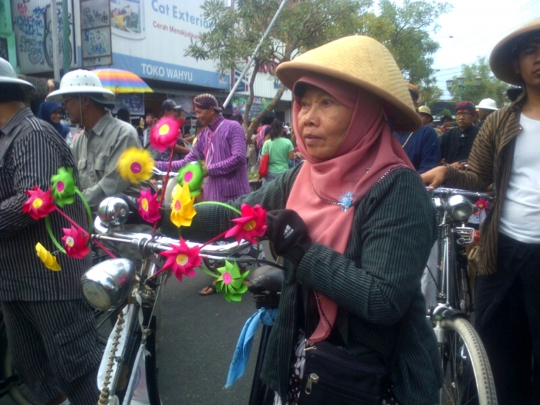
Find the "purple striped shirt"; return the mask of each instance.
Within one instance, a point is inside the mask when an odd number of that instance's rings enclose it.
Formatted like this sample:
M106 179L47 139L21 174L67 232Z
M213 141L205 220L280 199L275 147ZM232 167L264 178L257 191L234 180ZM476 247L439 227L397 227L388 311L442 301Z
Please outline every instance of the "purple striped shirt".
M236 199L241 196L250 192L247 170L246 153L246 141L244 131L238 122L225 119L220 115L215 121L201 132L195 145L190 153L182 160L173 161L171 171L177 171L190 161L205 159L208 170L208 175L205 179L204 186L204 200L209 201L218 201L225 202ZM166 170L169 162L156 162L157 167L161 170Z

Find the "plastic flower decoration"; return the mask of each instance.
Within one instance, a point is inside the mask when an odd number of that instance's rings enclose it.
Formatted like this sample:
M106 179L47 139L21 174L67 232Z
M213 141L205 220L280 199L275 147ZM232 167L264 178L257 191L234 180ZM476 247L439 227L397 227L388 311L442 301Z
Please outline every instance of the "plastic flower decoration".
M137 201L139 205L139 212L142 218L149 223L153 223L161 218L160 211L159 213L160 205L157 200L158 194L152 194L150 189L146 190L141 190L140 196Z
M40 189L36 186L34 186L34 190L27 190L25 193L31 197L24 203L22 208L24 213L28 213L32 218L36 220L47 217L49 213L55 210L54 201L50 189L45 192Z
M76 189L75 181L73 177L73 168L68 168L62 167L58 170L57 174L51 177L52 187L52 195L56 204L60 207L62 207L67 204L72 204L74 201L74 196Z
M175 245L171 244L171 250L159 253L161 255L167 257L167 259L163 267L160 271L170 268L178 279L181 281L183 276L192 277L196 275L194 268L200 266L202 260L199 255L200 249L197 245L190 249L181 237L179 245Z
M172 197L170 221L178 227L183 226L190 226L193 218L196 214L196 212L193 207L194 199L190 195L188 184L186 182L181 188L178 184L173 191Z
M152 129L150 136L150 143L153 148L160 151L164 151L169 148L175 145L177 141L178 137L179 128L179 124L176 120L169 117L163 117L156 123Z
M195 197L200 194L202 185L203 185L204 175L201 162L189 162L179 171L177 179L179 184L183 186L186 182L188 184L190 192L191 197Z
M61 268L56 259L44 246L39 243L37 243L35 249L36 247L36 252L38 256L48 269L55 271L59 271L62 269Z
M488 205L489 204L487 200L483 199L480 199L476 201L476 206L479 210L483 210L487 209Z
M88 246L89 235L81 233L80 231L73 226L69 228L63 228L64 236L62 239L67 256L72 258L81 259L85 256L91 252Z
M216 290L221 293L228 302L235 301L241 301L242 296L247 290L247 286L243 283L249 272L248 270L242 274L239 269L236 263L231 263L225 259L225 266L217 269L221 275L217 278L216 285Z
M252 207L246 204L242 204L241 209L241 217L231 220L237 224L226 232L225 239L234 236L239 243L243 239L244 239L252 243L257 243L256 239L264 236L267 227L266 224L266 211L258 205Z
M134 184L138 184L151 178L155 164L150 152L144 149L140 149L136 147L131 147L124 152L119 158L117 168L122 178L127 181Z

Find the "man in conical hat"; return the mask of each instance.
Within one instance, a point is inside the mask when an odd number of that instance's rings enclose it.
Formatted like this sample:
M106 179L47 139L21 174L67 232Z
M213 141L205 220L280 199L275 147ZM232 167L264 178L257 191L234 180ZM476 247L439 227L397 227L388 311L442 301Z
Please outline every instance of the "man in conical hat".
M491 52L490 66L496 77L512 85L521 86L523 90L513 103L494 112L486 119L472 147L467 171L463 172L448 166L437 167L421 176L432 188L444 183L449 186L473 190L486 190L493 184L494 199L489 205L486 219L481 228L482 248L476 285L476 327L487 350L497 389L499 404L539 404L540 400L540 190L538 180L540 176L539 141L540 131L540 17L519 28L501 40Z

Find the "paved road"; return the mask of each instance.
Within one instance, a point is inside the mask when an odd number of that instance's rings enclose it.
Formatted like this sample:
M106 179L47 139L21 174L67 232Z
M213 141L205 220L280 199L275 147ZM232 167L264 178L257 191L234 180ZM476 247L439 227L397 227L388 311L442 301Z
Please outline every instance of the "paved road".
M218 294L205 297L198 296L198 291L211 282L211 277L201 272L195 278L185 278L180 283L174 276L169 279L164 291L162 321L163 337L161 351L158 355L160 392L163 405L242 405L248 403L251 383L257 352L259 331L254 342L252 354L245 375L227 391L223 389L232 355L240 332L245 320L255 312L255 307L248 292L240 303L228 303ZM15 405L12 400L6 397L0 400L0 405Z

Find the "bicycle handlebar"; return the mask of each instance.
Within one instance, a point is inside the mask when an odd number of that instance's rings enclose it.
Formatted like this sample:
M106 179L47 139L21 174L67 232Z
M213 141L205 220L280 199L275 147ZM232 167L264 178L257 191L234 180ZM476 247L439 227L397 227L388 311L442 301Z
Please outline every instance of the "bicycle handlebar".
M177 244L178 240L162 236L156 236L152 237L152 235L143 233L123 233L116 232L109 234L93 234L91 239L127 244L138 248L141 254L145 256L170 250L172 249L171 244ZM234 255L252 244L247 241L243 240L239 242L233 242L217 245L212 244L203 246L203 244L194 242L186 241L186 244L191 248L195 246L201 246L200 257L212 260L224 260L235 261L239 263L257 262L263 264L267 264L277 268L284 269L283 267L271 261L250 257L234 257Z
M445 197L445 196L458 195L462 195L468 197L472 197L489 199L493 199L495 193L491 192L479 192L459 189L440 187L432 190L428 190L429 193L433 193L433 195Z

